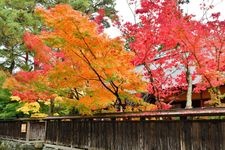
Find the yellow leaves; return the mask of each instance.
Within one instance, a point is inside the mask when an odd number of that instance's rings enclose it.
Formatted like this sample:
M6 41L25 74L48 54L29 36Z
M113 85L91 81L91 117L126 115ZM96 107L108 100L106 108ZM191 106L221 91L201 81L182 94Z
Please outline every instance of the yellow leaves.
M32 118L43 118L48 116L48 115L44 113L40 113L40 107L41 107L39 103L37 102L32 102L28 103L23 103L25 104L21 107L17 109L17 111L22 112L22 113L27 115L31 115ZM12 96L10 97L12 101L19 101L21 100L20 97L16 96Z
M48 101L44 101L44 104L48 106L50 106L51 102L50 104L50 100L46 100Z
M77 100L64 97L58 96L56 98L55 96L54 103L55 107L59 107L57 108L62 107L67 108L72 107L76 107L78 102Z
M145 106L145 111L151 111L159 109L157 107L157 106L152 104L149 104Z
M19 96L12 96L9 98L13 101L20 101L21 100Z
M42 103L47 106L50 106L51 102L50 103L50 99L44 99L46 100L38 99L38 102L41 103ZM54 95L53 97L55 97Z
M133 111L133 107L131 106L126 106L125 110L123 111L128 112L132 112Z
M18 109L16 110L19 111L20 111L24 113L25 114L30 115L32 113L38 113L40 110L40 106L38 102L32 102L30 103L26 103L21 107Z
M63 101L63 98L59 96L57 96L56 98L55 96L55 101L60 101L58 102Z
M31 118L44 118L48 116L47 114L43 113L33 113L35 114L31 114Z

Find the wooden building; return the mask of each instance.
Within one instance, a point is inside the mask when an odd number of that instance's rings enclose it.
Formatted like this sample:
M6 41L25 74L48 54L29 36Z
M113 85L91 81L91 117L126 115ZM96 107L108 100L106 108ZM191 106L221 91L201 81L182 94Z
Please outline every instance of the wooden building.
M209 90L204 90L206 91L203 91L199 93L192 93L192 103L193 107L206 107L206 103L211 99L210 94L208 91ZM179 95L171 97L165 100L166 103L171 102L172 99L174 101L171 104L176 108L185 108L186 102L186 96L187 92L185 91ZM224 85L220 87L221 94L224 94L225 92L225 85ZM225 99L223 99L222 101L224 104L225 100Z

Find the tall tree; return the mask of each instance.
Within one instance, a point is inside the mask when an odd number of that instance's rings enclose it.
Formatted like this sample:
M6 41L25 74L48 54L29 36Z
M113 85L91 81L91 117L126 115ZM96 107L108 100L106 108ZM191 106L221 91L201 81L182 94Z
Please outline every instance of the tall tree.
M0 2L0 40L1 50L0 52L1 62L0 64L2 69L5 69L12 73L13 70L17 67L25 69L26 67L29 71L30 68L27 68L30 63L29 61L30 61L23 45L22 37L25 30L29 30L33 31L37 29L40 22L38 20L37 16L36 16L32 13L34 9L35 5L34 1L21 0L23 1L14 0L14 1L3 0L1 1Z
M220 104L219 96L214 96L219 94L218 86L224 84L223 75L223 60L222 58L223 54L224 22L218 20L219 14L213 14L214 21L204 20L194 20L192 15L183 14L181 9L179 7L177 1L166 1L154 0L156 1L143 0L141 3L141 8L136 10L136 13L139 14L139 22L135 24L127 23L126 27L124 31L125 36L129 42L130 49L135 52L135 56L133 62L138 65L143 65L146 71L146 77L149 78L149 92L155 95L156 98L163 97L163 93L158 91L164 91L170 94L171 86L175 88L181 86L188 90L187 95L187 101L186 108L190 108L192 107L191 103L192 85L197 74L200 78L194 91L204 90L211 88L212 97L212 99L217 99L217 103Z
M38 80L34 74L37 75L37 70L30 73L28 85L25 90L26 91L29 89L30 81L39 81L42 83L46 81L44 84L49 88L56 89L72 89L73 93L71 98L78 100L77 109L81 112L88 109L91 110L96 110L110 107L114 107L118 110L125 110L134 107L141 110L154 109L154 105L152 105L145 103L140 99L134 96L132 92L141 90L144 84L137 74L134 73L134 66L130 63L133 53L125 50L124 51L122 42L119 38L111 39L103 34L99 34L96 23L90 20L88 16L85 16L81 13L74 10L69 5L57 5L57 6L48 10L42 9L38 9L38 14L44 18L46 29L39 34L41 35L33 35L27 32L24 37L25 42L28 48L35 52L35 61L41 71L41 76L39 74L37 77L43 77ZM38 92L39 87L35 86L36 90L32 92ZM41 43L40 38L46 42L47 46L42 42ZM24 79L25 74L23 74L20 79ZM38 99L39 95L35 95L36 99ZM18 94L14 92L16 96Z
M184 49L181 49L180 41L180 37L174 38L172 37L178 33L179 33L179 25L183 26L186 21L182 16L181 13L177 7L177 3L174 1L170 2L166 1L165 2L157 1L152 2L150 1L141 1L141 8L135 11L139 16L140 22L135 24L127 23L123 33L129 42L129 48L136 53L133 61L135 65L143 65L145 70L145 75L149 82L148 90L150 94L153 94L158 101L162 98L165 98L177 92L184 87L186 82L182 77L186 75L185 73L181 71L175 78L174 72L178 72L178 70L183 70L183 66L188 66L184 62L186 63L190 61L185 61L185 53ZM185 83L181 83L182 80Z
M198 45L198 46L193 54L197 63L196 62L196 67L197 73L201 76L201 80L196 86L196 91L208 89L211 95L211 104L214 105L220 105L221 103L221 99L224 97L219 88L222 85L224 85L224 58L225 50L224 52L225 45L224 47L225 29L225 21L222 21L218 18L220 17L220 13L213 13L209 19L205 24L205 26L200 29L204 33L200 35L200 41Z

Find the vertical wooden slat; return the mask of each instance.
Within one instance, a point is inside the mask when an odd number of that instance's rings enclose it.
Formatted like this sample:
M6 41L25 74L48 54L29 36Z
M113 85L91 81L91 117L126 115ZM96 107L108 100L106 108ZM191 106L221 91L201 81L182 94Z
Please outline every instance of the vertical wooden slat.
M92 127L92 119L91 119L86 122L87 124L87 130L88 128L87 137L87 147L90 148L91 146L91 140L92 130L91 125Z
M109 137L108 136L108 140L110 143L110 149L114 150L115 149L115 145L116 141L115 142L116 138L116 137L115 133L116 135L115 131L116 125L116 120L114 119L112 119L110 123L111 125L111 136L112 134L111 138Z
M59 140L60 136L59 138L60 134L60 130L59 132L60 125L61 123L59 119L58 118L55 122L56 124L56 128L55 133L56 131L56 145L59 144Z
M70 147L74 147L73 146L74 139L73 141L74 133L74 131L73 133L74 129L74 121L72 119L70 122L71 126L70 124L70 141L71 139L70 143Z
M78 127L78 121L76 120L71 121L74 123L72 123L73 125L73 131L70 132L73 132L73 139L72 137L73 142L71 143L73 143L73 147L78 147L78 132L79 134Z
M220 136L221 140L221 147L223 148L220 148L224 150L225 148L225 122L224 121L220 124L221 128L221 132L218 134L223 136ZM221 133L222 133L222 134L221 135Z
M47 144L48 140L48 136L49 136L47 131L49 123L49 120L46 120L45 123L45 133L44 142L46 142Z
M27 126L26 137L26 141L29 141L30 139L30 121L28 121L26 125Z

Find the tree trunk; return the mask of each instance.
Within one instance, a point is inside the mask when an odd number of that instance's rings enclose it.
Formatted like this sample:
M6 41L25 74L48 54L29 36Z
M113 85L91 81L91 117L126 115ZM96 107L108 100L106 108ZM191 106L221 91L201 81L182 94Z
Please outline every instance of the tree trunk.
M49 112L49 116L53 116L54 114L54 100L52 98L50 101Z
M15 62L16 61L12 60L9 68L9 71L12 75L13 73L13 71L15 67Z
M120 112L124 112L126 105L127 104L123 104L121 98L120 98L118 93L115 93L115 95L117 98L115 104L115 108ZM124 101L124 103L125 103L125 102Z
M188 109L191 109L192 107L192 77L190 71L189 67L188 69L187 67L187 77L186 75L188 85L187 94L186 98L187 96L186 107L184 108Z

